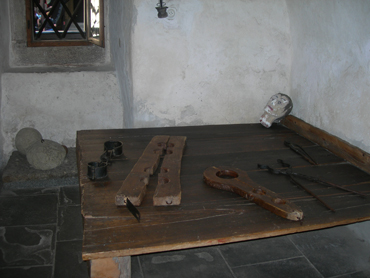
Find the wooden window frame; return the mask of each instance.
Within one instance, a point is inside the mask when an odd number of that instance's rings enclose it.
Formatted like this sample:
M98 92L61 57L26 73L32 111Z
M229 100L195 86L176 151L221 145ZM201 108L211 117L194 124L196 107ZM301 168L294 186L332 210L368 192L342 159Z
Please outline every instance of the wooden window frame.
M97 45L101 47L105 47L104 24L104 0L99 0L99 38L95 38L91 36L90 21L91 17L90 14L91 0L84 0L85 8L84 13L85 23L85 31L86 39L77 39L73 40L64 38L60 39L50 40L34 39L34 32L33 15L32 4L33 0L25 0L26 4L26 12L27 34L27 47L46 47L69 46L88 46L93 44Z

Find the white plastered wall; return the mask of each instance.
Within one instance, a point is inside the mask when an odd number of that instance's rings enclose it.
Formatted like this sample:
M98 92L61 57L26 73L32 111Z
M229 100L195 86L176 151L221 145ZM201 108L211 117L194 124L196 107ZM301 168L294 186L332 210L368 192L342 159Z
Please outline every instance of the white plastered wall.
M364 150L370 152L370 62L370 1L303 1L287 0L290 21L292 42L291 95L294 101L293 114L311 124L339 137Z
M134 127L190 125L248 123L257 123L268 99L277 92L287 93L289 89L290 55L290 45L289 22L285 1L279 0L253 1L219 1L209 0L167 1L169 18L158 19L154 1L144 0L135 0L137 15L132 37L133 42L132 55L134 122Z
M5 17L0 17L1 25L10 25L10 42L6 46L1 44L4 53L10 53L5 59L10 65L1 75L1 125L0 144L3 138L2 146L3 154L0 161L4 167L11 154L15 149L14 140L17 133L23 127L33 127L39 130L45 139L50 139L70 147L75 146L76 138L76 131L84 129L124 128L123 99L115 70L111 60L109 31L109 8L111 4L110 0L105 0L105 25L106 29L105 48L101 48L95 45L70 47L26 47L26 41L25 0L5 0L9 5L9 20Z
M133 99L132 76L132 61L131 57L132 35L132 27L135 23L135 9L133 4L134 0L126 0L124 1L118 1L114 2L114 9L110 9L109 17L107 19L109 22L109 27L110 45L112 60L115 66L117 77L117 81L120 88L124 117L124 127L129 128L133 127Z
M104 123L109 123L113 115L114 128L237 123L257 123L268 98L277 92L291 94L294 104L293 114L314 125L342 138L370 153L369 120L369 59L369 1L296 1L291 0L239 1L190 0L184 1L167 0L170 17L159 20L155 9L156 1L144 0L131 0L117 4L118 10L109 11L113 1L106 0L107 36L105 49L89 48L73 48L62 55L57 48L34 49L25 47L24 20L11 21L12 37L10 45L10 70L1 78L8 80L6 86L2 83L2 100L1 107L3 136L7 138L3 149L9 154L11 143L18 129L29 124L41 129L45 137L55 138L61 122L79 118L77 110L68 111L70 102L76 100L75 104L87 99L103 115ZM26 82L32 76L32 89L43 101L27 108L32 118L14 115L14 119L9 119L4 101L11 101L19 113L24 113L17 106L17 94L12 91L17 87L23 94L21 102L32 101ZM115 100L114 114L110 115L95 105L95 100L100 100L100 93L107 90L99 86L100 80L107 76L105 86L112 86L107 98ZM80 125L71 127L65 138L58 138L63 143L72 142L72 131L84 128L91 128L90 114L93 109L84 102ZM58 112L66 110L61 118L53 117L48 102L60 95L54 90L62 90L64 102L59 102ZM24 12L24 0L8 1L11 13ZM49 83L51 77L57 83L64 79L64 87L54 84L51 92L40 93ZM35 120L36 113L48 115L50 123L45 123L46 116L38 116L41 122ZM78 87L88 80L91 91ZM109 128L108 124L92 126L92 128ZM102 72L95 68L101 66L109 67ZM79 80L68 73L78 72ZM76 96L71 94L75 89L81 92ZM45 52L40 60L36 59L41 52ZM62 79L55 76L61 72Z
M75 146L76 131L84 129L96 129L123 128L123 112L119 94L119 90L115 74L111 72L81 72L65 73L57 72L55 73L4 73L1 80L3 91L1 115L3 128L2 133L5 139L4 154L8 157L15 148L14 139L18 131L25 127L31 127L39 130L44 139L49 139L68 146Z
M2 35L2 39L0 42L0 78L2 73L6 71L9 67L9 44L10 32L9 15L9 11L8 2L5 1L2 5L2 9L0 11L0 31ZM4 139L0 132L0 173L4 163L3 149ZM1 110L1 98L2 94L1 77L0 79L0 112ZM2 127L2 122L0 117L0 131Z

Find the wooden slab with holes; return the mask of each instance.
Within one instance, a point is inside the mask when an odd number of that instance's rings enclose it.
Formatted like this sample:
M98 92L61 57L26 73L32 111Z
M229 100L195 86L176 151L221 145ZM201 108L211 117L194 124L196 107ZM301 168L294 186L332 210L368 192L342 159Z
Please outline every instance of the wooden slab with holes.
M276 193L266 188L259 185L251 180L246 172L236 168L230 167L217 167L213 166L208 168L204 171L203 176L205 183L210 186L222 190L226 190L237 194L253 202L279 216L294 221L299 221L303 219L303 213L300 208L291 202L285 199L283 199Z
M271 174L256 167L258 163L267 165L279 169L278 158L290 164L295 172L317 177L370 195L370 175L341 158L283 126L274 124L271 128L267 129L260 124L241 124L239 125L222 125L177 127L78 131L77 136L77 152L81 193L81 207L84 220L83 235L82 258L86 260L127 256L236 242L313 230L363 221L370 219L370 196L362 198L344 191L301 180L303 184L336 210L335 214L326 208L311 196L293 184L284 176ZM116 206L115 197L123 182L140 158L151 139L158 134L165 134L171 136L187 136L186 144L181 163L181 204L177 206L153 206L153 198L158 181L156 176L150 176L147 190L139 208L141 216L140 223L134 218L125 206ZM212 188L203 182L203 172L212 165L226 165L246 171L250 179L300 207L305 216L302 222L292 221L282 218L234 193ZM87 162L98 160L103 151L104 141L121 141L125 158L117 158L108 168L108 178L97 181L90 181L87 176ZM285 140L299 145L317 161L319 165L312 165L283 144Z
M157 169L160 159L161 155L163 155L165 148L166 150L167 143L170 137L164 135L160 136L154 136L150 142L145 149L143 153L123 183L116 195L115 200L117 206L126 206L126 198L128 198L134 206L140 206L141 203L146 193L146 188L149 183L150 174L151 176Z
M153 198L153 202L154 206L159 206L180 205L181 201L181 185L180 181L181 163L182 158L186 140L186 136L171 136L167 144L166 153L163 159L160 172L158 175L158 184L155 191Z

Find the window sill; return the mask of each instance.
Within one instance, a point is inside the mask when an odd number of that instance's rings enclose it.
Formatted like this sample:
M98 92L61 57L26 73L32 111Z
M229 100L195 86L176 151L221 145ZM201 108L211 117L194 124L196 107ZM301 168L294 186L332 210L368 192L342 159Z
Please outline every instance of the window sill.
M27 47L47 47L66 46L86 46L93 45L93 44L85 40L77 40L69 41L63 40L65 41L28 41L27 43Z

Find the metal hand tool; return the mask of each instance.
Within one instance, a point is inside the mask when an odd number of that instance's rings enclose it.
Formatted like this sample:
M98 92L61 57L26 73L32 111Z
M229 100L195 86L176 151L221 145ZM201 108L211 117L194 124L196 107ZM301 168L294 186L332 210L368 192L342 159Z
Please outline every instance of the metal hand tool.
M365 197L365 195L357 191L352 190L338 185L321 180L315 177L309 176L303 174L297 173L292 171L290 164L286 163L283 160L279 159L277 160L283 167L287 167L289 169L280 170L274 169L268 166L269 165L264 165L258 164L258 168L263 169L267 169L270 173L278 175L280 174L289 176L291 183L300 187L316 199L331 211L335 212L335 210L327 204L318 196L314 193L308 189L294 178L294 177L298 177L306 180L329 186L332 186L352 193L357 194L363 197Z
M314 165L318 165L316 161L300 146L296 144L291 143L287 141L284 141L284 145L288 147L292 150L300 155L306 160L312 164Z
M367 197L366 196L360 192L343 187L336 184L325 181L322 180L316 177L310 176L295 172L293 172L291 168L286 169L282 170L277 170L272 168L267 165L264 165L258 164L258 168L262 169L266 169L271 173L279 175L279 174L301 178L306 180L321 184L338 188L339 189L359 195L363 197ZM284 165L290 165L279 159L277 161L285 167Z

